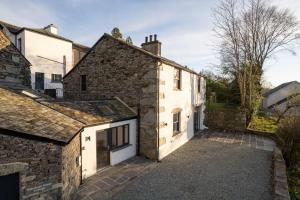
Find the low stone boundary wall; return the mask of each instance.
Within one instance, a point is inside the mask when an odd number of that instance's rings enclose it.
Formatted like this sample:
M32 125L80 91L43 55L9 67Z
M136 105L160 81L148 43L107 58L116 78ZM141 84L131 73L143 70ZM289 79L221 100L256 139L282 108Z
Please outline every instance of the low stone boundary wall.
M246 129L246 117L245 113L240 110L236 109L229 109L223 108L221 109L209 109L205 110L205 119L204 124L210 129L217 129L235 131L245 131Z
M287 178L286 171L286 167L285 162L283 158L281 150L277 147L275 147L273 153L273 186L274 196L274 200L290 200L290 196L289 195Z

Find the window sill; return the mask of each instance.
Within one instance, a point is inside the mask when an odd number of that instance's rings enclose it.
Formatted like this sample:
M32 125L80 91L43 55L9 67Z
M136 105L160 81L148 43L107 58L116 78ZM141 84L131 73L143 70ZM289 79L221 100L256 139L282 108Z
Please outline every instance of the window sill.
M117 152L118 151L126 148L132 146L132 144L128 144L112 149L111 152Z
M182 89L173 88L173 91L182 91Z
M182 132L173 132L172 138L174 138L178 136L180 136L184 133Z

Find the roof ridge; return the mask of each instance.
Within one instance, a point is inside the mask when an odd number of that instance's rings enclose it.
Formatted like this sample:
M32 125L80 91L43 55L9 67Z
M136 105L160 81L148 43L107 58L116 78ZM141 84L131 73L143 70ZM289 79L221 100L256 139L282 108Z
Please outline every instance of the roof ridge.
M177 65L174 67L178 67L182 69L198 75L200 75L200 74L189 68L180 64L173 60L166 58L167 57L158 56L136 45L128 43L124 40L116 38L111 35L107 33L104 33L104 36L107 36L120 42L126 45L136 49L147 54L148 55L153 57L154 58L162 60L160 61L165 61L166 63L175 66L173 65Z

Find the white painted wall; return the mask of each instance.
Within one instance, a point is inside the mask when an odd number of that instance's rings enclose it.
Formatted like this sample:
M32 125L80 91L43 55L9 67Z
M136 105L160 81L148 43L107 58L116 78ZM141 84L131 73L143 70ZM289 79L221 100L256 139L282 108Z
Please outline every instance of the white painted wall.
M102 130L127 124L129 124L129 141L130 145L126 148L122 148L119 150L114 150L110 152L110 164L115 165L123 161L136 155L136 139L137 129L136 125L137 119L133 119L129 120L118 122L106 124L90 127L86 127L81 134L81 148L84 147L84 150L82 150L82 178L85 179L90 176L97 172L97 166L96 143L96 131ZM85 141L86 136L92 139L89 141Z
M159 107L165 107L165 111L159 113L159 125L168 124L164 127L160 126L159 133L160 138L166 137L166 144L161 145L159 148L159 159L163 158L172 152L191 139L194 135L194 122L193 115L194 107L202 105L202 109L201 122L202 128L204 128L203 124L204 114L203 112L205 108L204 106L206 85L204 78L201 78L201 92L199 93L197 89L197 75L191 73L183 70L181 70L181 90L173 90L173 81L174 67L164 64L161 65L159 75L160 82L165 82L165 84L160 84L159 92L164 94L164 98L159 99ZM173 115L172 110L175 108L181 108L181 133L173 137Z
M293 94L298 93L300 93L300 84L296 82L294 83L292 83L281 89L271 94L266 98L263 99L263 107L266 108L267 108L286 98Z
M31 69L31 75L32 87L34 90L35 76L35 72L40 72L45 74L45 89L62 89L63 85L60 83L51 83L51 74L63 74L63 56L66 55L66 71L68 72L72 67L72 42L67 41L47 36L27 30L25 30L17 35L17 39L21 37L24 44L23 47L23 52L22 52L25 56L32 64ZM45 58L51 59L49 60L43 58Z

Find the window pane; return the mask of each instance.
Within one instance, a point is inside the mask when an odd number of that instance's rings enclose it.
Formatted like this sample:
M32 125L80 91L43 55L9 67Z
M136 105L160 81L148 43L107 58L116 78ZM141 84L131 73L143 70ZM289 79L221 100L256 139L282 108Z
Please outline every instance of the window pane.
M112 147L116 147L117 145L117 129L116 128L112 128Z
M177 121L177 117L178 117L177 113L175 114L173 114L173 122L176 122Z
M124 143L127 144L129 143L129 129L128 131L129 127L130 126L126 125L124 127Z
M118 130L117 129L117 133L118 139L117 137L118 145L118 146L122 146L123 144L123 127L122 126L117 128Z
M82 91L86 91L86 75L81 75L81 89Z

